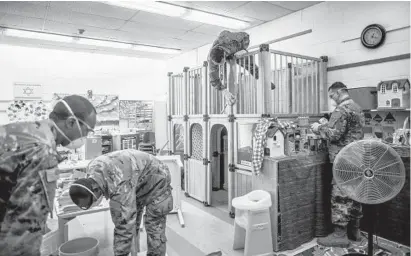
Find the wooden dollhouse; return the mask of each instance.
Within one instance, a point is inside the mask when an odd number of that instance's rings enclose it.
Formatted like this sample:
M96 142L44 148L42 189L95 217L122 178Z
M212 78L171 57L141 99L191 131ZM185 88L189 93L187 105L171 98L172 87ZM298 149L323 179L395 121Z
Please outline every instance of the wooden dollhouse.
M383 108L405 109L410 107L410 83L408 79L402 79L396 80L384 81L380 82L377 87L378 93L378 108L385 109Z
M216 186L226 190L226 209L233 217L232 199L245 194L252 190L252 140L253 128L262 117L275 117L286 120L293 120L301 116L307 116L312 121L318 121L322 111L328 110L326 74L327 57L318 58L271 50L268 45L262 45L257 49L234 57L220 66L220 75L222 82L226 84L229 91L238 97L236 103L232 106L227 106L221 91L212 88L208 82L208 63L204 61L203 66L194 68L184 68L183 72L178 74L169 73L168 124L169 154L178 154L183 143L184 177L184 186L186 195L198 200L207 206L213 203L214 192ZM281 156L286 155L286 138L284 132L277 130L269 140L274 156ZM249 71L258 68L260 74L257 80ZM225 180L220 187L221 179Z

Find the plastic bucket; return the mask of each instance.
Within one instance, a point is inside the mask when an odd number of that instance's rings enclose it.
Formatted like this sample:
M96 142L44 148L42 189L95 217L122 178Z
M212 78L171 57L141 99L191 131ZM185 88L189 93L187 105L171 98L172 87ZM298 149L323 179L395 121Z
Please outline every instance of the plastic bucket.
M59 247L59 255L62 256L96 256L99 254L98 245L99 247L99 242L97 239L89 237L82 237L84 238L79 238L72 240L69 241L63 244Z

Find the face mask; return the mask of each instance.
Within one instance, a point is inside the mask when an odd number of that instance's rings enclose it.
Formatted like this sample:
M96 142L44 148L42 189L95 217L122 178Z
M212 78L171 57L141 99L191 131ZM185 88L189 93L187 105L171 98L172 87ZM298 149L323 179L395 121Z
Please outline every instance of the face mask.
M98 199L97 197L90 189L83 185L79 184L73 184L70 186L75 186L80 187L88 191L92 195L94 199L93 201L94 201L90 206L90 207L81 206L79 205L80 208L84 210L87 210L96 206L100 205L101 202L103 198L101 195Z
M66 107L71 115L75 118L81 137L73 141L74 140L69 139L63 131L55 124L56 129L65 137L65 139L69 141L70 143L67 145L65 147L72 150L77 149L85 145L86 141L86 137L84 136L83 136L79 121L79 120L74 114L72 110L68 104L63 100L59 101L62 102Z

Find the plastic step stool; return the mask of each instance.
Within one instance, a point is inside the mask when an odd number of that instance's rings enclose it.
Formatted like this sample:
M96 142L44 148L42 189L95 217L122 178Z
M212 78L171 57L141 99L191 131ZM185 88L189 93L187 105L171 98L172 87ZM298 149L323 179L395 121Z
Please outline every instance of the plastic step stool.
M269 208L272 206L271 197L268 192L261 190L255 190L241 197L233 198L232 203L233 207L236 209L234 229L234 238L233 249L235 250L244 248L244 256L266 256L274 254L273 249L270 216Z

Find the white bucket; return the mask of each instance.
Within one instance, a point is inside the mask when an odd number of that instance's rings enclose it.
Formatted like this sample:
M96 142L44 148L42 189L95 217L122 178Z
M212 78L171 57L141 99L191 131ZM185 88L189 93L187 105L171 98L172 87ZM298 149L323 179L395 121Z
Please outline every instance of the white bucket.
M99 242L97 239L89 237L82 237L84 238L79 238L72 240L69 241L63 244L59 247L59 255L62 256L96 256L99 254L98 245L99 247Z

